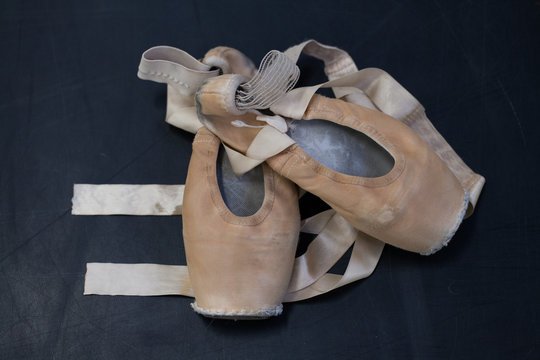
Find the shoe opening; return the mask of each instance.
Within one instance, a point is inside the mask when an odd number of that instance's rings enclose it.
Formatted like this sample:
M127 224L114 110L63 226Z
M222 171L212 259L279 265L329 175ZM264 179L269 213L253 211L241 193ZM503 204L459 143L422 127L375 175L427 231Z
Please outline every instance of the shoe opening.
M256 213L261 207L264 201L265 194L264 177L262 166L260 165L239 177L235 175L224 147L221 145L218 155L216 169L217 182L224 202L230 211L237 216L250 216Z
M385 176L394 166L395 161L391 154L368 136L358 131L326 120L314 119L310 120L293 121L290 125L288 134L311 157L325 166L337 172L348 175L370 178Z

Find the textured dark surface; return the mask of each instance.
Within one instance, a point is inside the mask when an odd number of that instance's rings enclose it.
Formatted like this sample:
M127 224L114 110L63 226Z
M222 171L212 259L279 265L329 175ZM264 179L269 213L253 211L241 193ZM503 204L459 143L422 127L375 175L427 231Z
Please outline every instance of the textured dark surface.
M366 359L540 359L540 257L539 124L540 4L536 1L248 1L164 1L35 1L13 0L0 3L0 172L0 359L190 359L343 358ZM227 45L239 48L257 63L269 49L284 49L309 37L347 49L361 67L379 67L389 72L424 104L432 121L463 159L488 180L475 214L464 223L448 248L433 256L424 257L387 247L372 277L316 299L286 306L282 317L260 322L232 322L204 319L190 310L190 299L179 297L83 297L82 292L86 261L185 264L180 217L76 217L69 214L73 183L184 183L193 137L164 123L166 86L140 80L135 76L140 55L148 47L164 44L179 47L200 58L211 46ZM304 62L302 84L322 82L320 65L314 61ZM305 199L303 213L312 213L311 202Z

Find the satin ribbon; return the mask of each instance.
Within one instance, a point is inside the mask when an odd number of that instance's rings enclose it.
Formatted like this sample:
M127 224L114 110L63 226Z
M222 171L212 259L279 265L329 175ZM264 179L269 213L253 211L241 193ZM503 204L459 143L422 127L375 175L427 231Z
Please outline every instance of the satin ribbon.
M370 275L374 269L382 252L384 243L358 232L349 223L333 210L328 210L304 220L301 232L318 234L308 247L304 254L295 259L294 268L285 301L297 301L316 296ZM113 214L136 215L179 215L178 211L182 205L180 194L183 190L183 186L167 185L99 185L79 184L74 187L73 208L73 215L106 215ZM88 263L87 269L84 294L113 295L176 295L193 296L187 266L141 264ZM341 257L354 244L353 253L344 277L326 273ZM176 209L168 212L145 204L169 204L168 209ZM152 192L156 197L149 196ZM167 191L161 191L164 186Z
M382 111L404 122L419 134L441 157L471 195L471 200L468 215L472 213L485 180L466 166L428 120L420 103L388 74L381 70L372 68L358 71L354 62L347 53L340 49L320 44L312 39L287 50L285 54L296 62L301 52L323 60L329 82L309 87L294 89L272 105L271 110L278 114L300 120L312 96L320 87L331 87L337 97L350 102ZM303 231L318 233L317 237L311 242L305 254L296 259L289 289L284 301L297 301L316 296L370 275L376 266L383 249L383 243L356 230L332 209L305 220ZM168 83L167 123L195 133L202 125L198 122L192 96L194 88L208 78L217 75L206 68L199 62L180 50L166 47L158 47L144 53L138 77ZM131 288L128 295L168 295L176 282L183 285L175 287L178 295L193 296L189 283L187 267L171 266L169 274L164 264L156 267L137 268L138 294ZM120 290L111 285L111 281L120 287L130 276L129 266L137 266L141 264L93 264L88 267L86 284L93 285L89 290L85 283L85 293L109 295L121 294ZM260 138L256 138L246 156L226 147L227 152L238 173L246 172L266 159L290 145L285 138L280 142L273 141L277 135L268 129ZM352 244L353 249L347 269L343 275L326 273L343 255ZM172 283L153 281L156 277L167 279ZM153 70L152 61L159 65ZM108 284L100 288L99 283Z

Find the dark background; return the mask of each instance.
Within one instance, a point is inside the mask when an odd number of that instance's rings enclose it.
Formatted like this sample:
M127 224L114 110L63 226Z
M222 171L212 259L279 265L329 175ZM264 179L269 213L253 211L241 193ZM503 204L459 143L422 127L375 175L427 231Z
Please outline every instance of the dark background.
M0 359L190 359L343 358L366 359L540 359L540 255L539 126L540 1L250 1L30 1L1 1L0 18ZM470 167L488 179L474 215L465 221L448 248L428 258L387 247L372 277L313 300L286 305L283 316L260 322L232 322L202 318L189 308L190 299L181 297L114 297L81 295L86 261L176 264L185 264L180 217L71 216L72 183L184 183L193 136L165 124L166 86L137 79L136 74L141 52L154 45L173 45L201 58L210 47L226 45L238 48L258 63L268 50L285 48L310 38L348 50L360 67L384 68L423 103L432 122ZM322 82L322 65L315 61L303 62L303 84Z

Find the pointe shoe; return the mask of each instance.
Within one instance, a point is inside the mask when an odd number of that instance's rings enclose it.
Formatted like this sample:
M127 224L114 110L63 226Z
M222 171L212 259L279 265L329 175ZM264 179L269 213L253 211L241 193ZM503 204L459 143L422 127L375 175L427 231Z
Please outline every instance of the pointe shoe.
M183 50L167 46L155 46L145 51L142 55L138 73L139 78L167 84L167 95L166 122L176 127L195 134L202 125L198 119L194 107L194 93L206 79L222 74L235 73L251 78L255 74L257 69L250 59L238 50L223 46L216 47L208 51L200 62Z
M292 271L300 226L300 219L296 187L293 183L276 173L266 164L260 165L239 178L232 173L226 154L217 137L203 127L198 132L193 143L193 153L189 165L183 203L183 234L190 279L195 297L192 307L196 312L205 316L232 319L262 319L282 313L282 301L287 291Z
M381 112L339 100L314 95L302 119L289 125L287 133L283 134L260 121L260 113L255 110L242 110L237 107L237 88L247 80L240 75L224 75L207 80L196 94L195 99L200 121L234 151L247 156L257 153L259 145L266 146L287 137L292 142L283 150L266 160L269 166L277 172L325 201L356 228L384 242L406 250L428 255L437 251L451 239L462 220L469 202L467 193L453 174L432 149L411 129L399 121Z
M236 49L224 46L219 46L209 50L201 61L206 64L214 68L219 68L222 75L223 74L238 74L250 78L254 76L257 70L253 62L243 53Z

